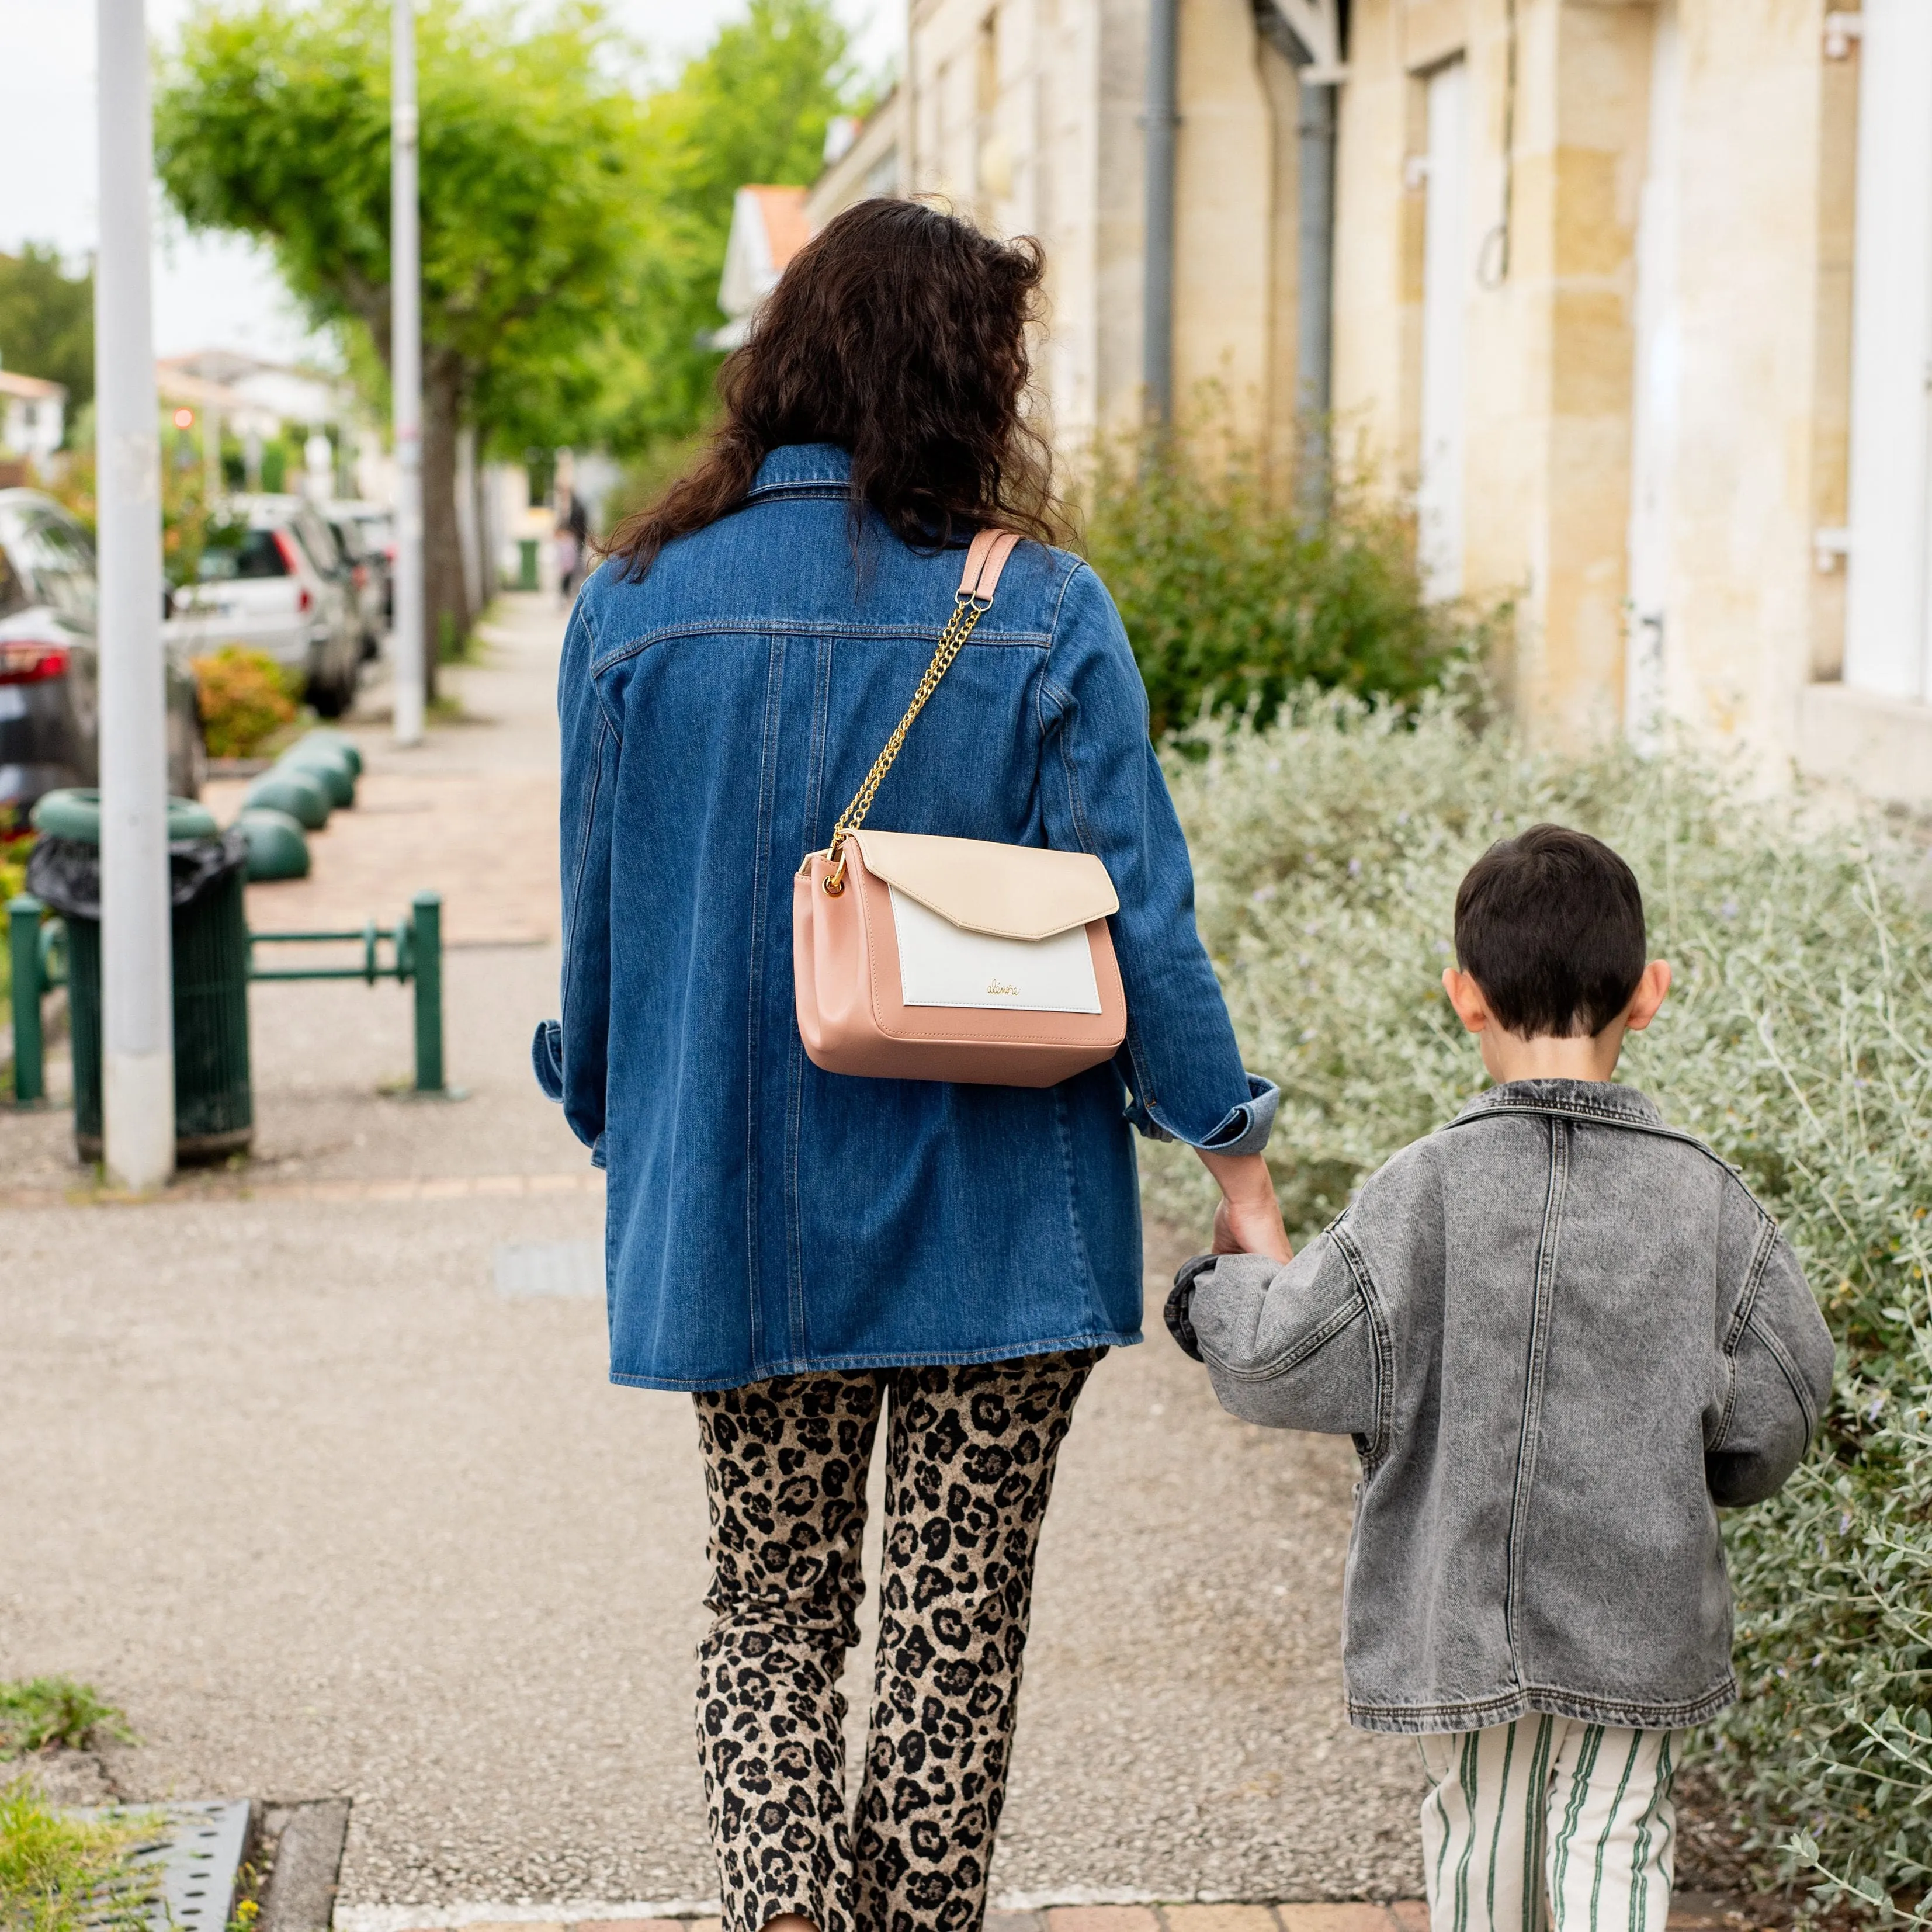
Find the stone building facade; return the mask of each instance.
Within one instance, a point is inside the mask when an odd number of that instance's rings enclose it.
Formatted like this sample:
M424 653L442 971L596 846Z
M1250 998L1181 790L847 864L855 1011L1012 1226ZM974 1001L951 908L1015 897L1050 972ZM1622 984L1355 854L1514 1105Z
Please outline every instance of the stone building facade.
M1144 140L1148 0L912 0L903 81L812 191L807 212L814 226L889 178L892 191L934 195L998 232L1038 236L1048 254L1051 320L1040 365L1055 439L1068 451L1138 424L1142 418ZM1174 352L1176 395L1226 415L1246 439L1286 446L1294 412L1296 87L1289 59L1258 28L1252 0L1180 0Z
M1438 595L1513 601L1517 617L1500 671L1521 714L1545 738L1580 743L1616 730L1652 741L1678 728L1748 750L1768 776L1803 769L1919 805L1932 798L1932 3L1870 0L1856 12L1811 0L1352 0L1346 10L1334 162L1330 394L1337 448L1414 502L1426 578ZM872 176L842 163L812 193L814 220L862 192L936 193L1001 232L1036 233L1048 249L1052 310L1042 365L1055 435L1069 449L1142 419L1148 23L1163 0L910 0L904 84L859 138ZM1270 457L1291 448L1297 404L1298 79L1292 24L1308 0L1171 0L1179 16L1172 349L1178 412L1211 392L1236 434Z

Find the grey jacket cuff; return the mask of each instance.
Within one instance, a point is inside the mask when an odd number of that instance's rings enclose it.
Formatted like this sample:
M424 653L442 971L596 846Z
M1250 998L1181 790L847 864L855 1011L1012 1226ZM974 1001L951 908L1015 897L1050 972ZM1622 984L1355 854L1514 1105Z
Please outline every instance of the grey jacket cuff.
M1126 1118L1144 1137L1155 1141L1181 1142L1216 1154L1240 1155L1262 1153L1269 1140L1280 1100L1280 1090L1275 1084L1250 1072L1245 1074L1250 1089L1250 1100L1230 1109L1207 1136L1198 1141L1179 1132L1160 1118L1159 1111L1136 1098L1130 1102Z
M1174 1286L1165 1304L1164 1319L1172 1336L1184 1352L1196 1361L1203 1360L1202 1352L1191 1318L1193 1294L1201 1276L1213 1270L1220 1257L1211 1253L1192 1256L1177 1273Z

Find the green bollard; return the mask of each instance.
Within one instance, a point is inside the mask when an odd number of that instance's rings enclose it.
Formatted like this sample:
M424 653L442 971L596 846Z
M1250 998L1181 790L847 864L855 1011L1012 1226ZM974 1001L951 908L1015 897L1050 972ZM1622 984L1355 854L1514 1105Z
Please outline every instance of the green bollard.
M40 956L40 930L44 910L40 901L26 893L11 899L8 907L14 1037L14 1101L17 1107L35 1106L44 1098L44 1047L40 1004L42 987Z
M415 1006L416 1092L440 1095L445 1092L440 932L440 895L428 892L418 894L412 902L412 930Z

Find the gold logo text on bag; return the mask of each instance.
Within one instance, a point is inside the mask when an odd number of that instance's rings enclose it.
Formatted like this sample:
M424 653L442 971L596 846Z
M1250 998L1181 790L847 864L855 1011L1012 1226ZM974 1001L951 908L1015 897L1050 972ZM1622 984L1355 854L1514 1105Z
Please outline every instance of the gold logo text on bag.
M909 706L836 825L826 850L808 855L794 882L794 956L797 1018L808 1058L826 1072L854 1076L1035 1087L1048 1086L1110 1058L1125 1036L1126 1004L1108 922L1119 902L1103 863L1088 853L867 829L864 820L911 727L987 610L1018 537L986 530L973 539L950 617Z

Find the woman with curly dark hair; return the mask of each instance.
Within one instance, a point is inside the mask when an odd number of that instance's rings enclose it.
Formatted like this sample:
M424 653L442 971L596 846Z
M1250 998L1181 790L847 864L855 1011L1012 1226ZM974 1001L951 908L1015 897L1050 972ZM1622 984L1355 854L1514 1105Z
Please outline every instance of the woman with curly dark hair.
M1187 853L1147 735L1145 697L1112 602L1092 571L1066 551L1047 447L1028 421L1028 344L1044 270L1036 244L999 242L923 205L880 200L848 210L799 254L722 374L723 422L690 471L624 526L576 603L562 661L563 1011L536 1038L538 1074L608 1175L607 1252L612 1379L694 1393L711 1510L711 1625L700 1649L698 1732L727 1932L971 1932L980 1924L1009 1759L1037 1543L1058 1452L1081 1387L1106 1348L1141 1339L1141 1254L1132 1130L1194 1144L1223 1188L1218 1245L1286 1256L1264 1160L1275 1090L1246 1073L1195 928ZM801 1034L793 954L794 874L828 847L917 692L928 697L882 779L868 826L1094 855L1118 905L1106 923L1126 1011L1120 1050L1050 1086L829 1071ZM848 1826L838 1676L856 1631L867 1470L882 1414L888 1433L880 1633L862 1787ZM1016 990L998 976L938 1004L992 1006ZM934 646L974 618L954 656Z

